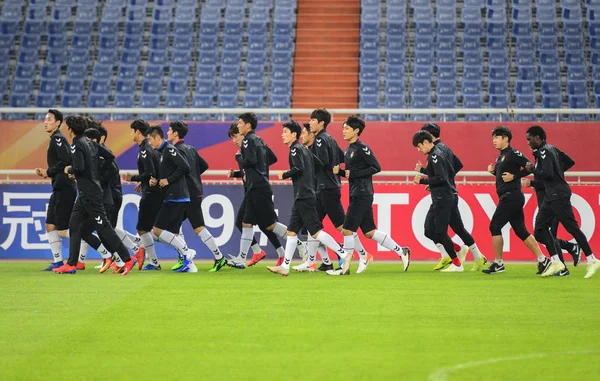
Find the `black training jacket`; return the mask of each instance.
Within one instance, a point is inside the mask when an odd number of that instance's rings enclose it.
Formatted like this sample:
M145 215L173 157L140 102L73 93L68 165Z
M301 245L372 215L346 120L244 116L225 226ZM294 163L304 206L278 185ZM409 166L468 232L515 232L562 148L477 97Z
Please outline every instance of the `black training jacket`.
M546 194L546 198L550 201L571 196L571 190L564 178L564 171L560 156L561 156L558 149L550 144L544 143L538 150L535 167L532 173L534 174L534 178L541 182Z
M137 158L138 175L132 176L132 181L139 182L141 183L141 190L143 195L147 195L153 193L161 193L159 185L151 187L149 183L150 178L160 179L159 171L160 163L160 154L155 150L151 146L147 139L144 139L139 146L139 150Z
M343 160L343 152L339 147L335 140L326 130L322 130L315 136L315 140L310 148L314 155L319 159L322 165L316 167L316 180L317 186L316 191L318 192L325 189L338 189L342 186L338 175L333 174L333 167L340 164Z
M312 154L307 147L306 147L297 140L290 145L289 157L288 158L290 169L283 174L283 179L291 178L293 185L293 192L295 200L307 199L315 197L315 183L314 179L315 173L315 167Z
M522 192L521 183L520 178L528 173L523 170L529 161L530 160L519 151L510 146L502 150L497 158L494 171L492 172L496 178L496 188L498 196L500 196L508 192ZM515 178L510 182L504 182L502 175L506 172L513 174Z
M422 178L419 183L429 185L432 197L446 197L458 193L454 184L454 178L455 174L453 164L453 159L449 156L449 152L445 150L437 143L428 154L427 165L427 178Z
M269 187L270 185L268 177L269 175L269 161L268 147L262 139L254 131L250 131L245 137L241 146L241 155L240 159L242 164L242 169L246 178L246 185L248 190L263 187Z
M194 147L186 143L181 139L175 143L175 147L180 151L187 161L190 167L190 171L186 176L186 181L189 191L190 197L195 198L203 197L203 190L201 176L209 167L206 161L202 158Z
M350 187L350 197L372 196L374 193L372 178L373 175L381 171L381 167L373 153L369 147L358 139L356 142L350 144L346 150L344 159L345 165L345 170L350 170L350 176L348 179ZM340 168L340 176L345 176L344 169Z
M190 201L190 196L185 177L190 171L190 167L185 157L180 154L178 149L174 145L167 141L165 141L158 149L158 151L161 155L159 171L160 175L160 179L167 179L169 184L166 189L164 200L166 202L183 202Z
M64 172L64 168L72 163L69 143L65 137L58 129L50 137L50 141L47 152L47 163L48 165L47 174L51 179L52 187L54 190L58 190L66 188L74 188L76 185L74 180L68 178L68 177Z
M70 148L72 159L72 165L69 170L69 174L75 174L77 186L79 193L79 197L86 197L95 196L102 197L103 193L98 174L98 163L99 159L98 150L98 144L88 140L82 135L74 136L73 143Z

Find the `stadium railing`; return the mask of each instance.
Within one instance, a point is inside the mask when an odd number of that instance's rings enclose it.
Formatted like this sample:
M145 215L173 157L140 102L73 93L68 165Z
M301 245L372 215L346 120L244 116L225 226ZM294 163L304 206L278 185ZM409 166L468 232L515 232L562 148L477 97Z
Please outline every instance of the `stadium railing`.
M34 170L14 169L0 169L0 184L44 184L49 183L49 180L40 179L36 175ZM411 184L415 175L419 172L413 171L382 171L375 175L374 183L385 184ZM600 171L573 171L564 173L571 185L600 185ZM494 184L494 177L487 171L462 171L457 174L456 180L460 184ZM240 179L230 179L226 177L227 169L219 169L217 170L207 170L203 175L203 182L211 184L233 184L240 183ZM272 171L270 175L272 184L288 184L290 180L278 180L275 171ZM123 177L128 173L136 173L138 170L132 169L130 170L121 170L120 173Z
M388 121L392 121L392 115L410 115L433 114L441 117L443 122L445 114L458 115L481 114L491 114L499 116L499 121L509 121L514 116L521 114L540 115L547 114L556 115L556 121L560 121L561 115L582 114L595 115L600 116L600 109L596 108L577 109L559 108L536 108L532 109L512 108L479 108L471 109L467 108L453 109L432 108L428 109L416 109L412 108L396 109L378 108L374 109L328 109L332 115L334 121L336 114L346 115L351 114L367 115L372 114L385 115ZM288 109L272 108L250 109L242 108L111 108L59 108L65 114L108 114L112 121L115 114L163 114L165 120L169 120L169 114L209 114L218 115L220 120L225 121L228 115L235 115L250 111L263 115L276 115L278 120L282 120L283 115L290 115L309 114L314 110L295 108ZM45 113L48 108L16 107L0 107L0 114L9 113L21 113L33 116L37 113Z

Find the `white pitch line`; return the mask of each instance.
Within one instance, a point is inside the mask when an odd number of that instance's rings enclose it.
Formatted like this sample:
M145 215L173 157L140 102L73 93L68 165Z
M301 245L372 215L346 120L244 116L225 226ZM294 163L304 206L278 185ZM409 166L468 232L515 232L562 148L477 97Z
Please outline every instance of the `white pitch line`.
M428 380L431 381L447 381L449 375L460 370L471 368L483 365L493 364L503 362L526 360L553 356L570 355L575 355L599 353L600 349L595 349L591 350L572 351L543 353L536 353L525 355L506 357L497 358L485 360L475 361L458 364L447 368L440 369L429 375Z

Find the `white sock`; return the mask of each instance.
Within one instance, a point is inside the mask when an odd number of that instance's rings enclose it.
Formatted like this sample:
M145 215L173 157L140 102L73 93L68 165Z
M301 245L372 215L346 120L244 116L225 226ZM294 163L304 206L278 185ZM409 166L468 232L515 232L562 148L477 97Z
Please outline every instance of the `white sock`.
M310 264L315 263L317 251L320 244L321 243L317 240L309 236L308 241L307 247L308 255L308 260Z
M346 254L344 255L347 255L352 256L355 248L355 240L354 236L354 232L353 235L344 236L344 246L343 248Z
M48 235L48 239L53 257L53 262L63 262L62 249L62 240L60 236L56 230L47 233Z
M192 253L189 249L185 241L182 236L178 236L168 231L164 230L160 233L159 237L161 240L176 248L183 256L187 257L191 260Z
M220 260L223 256L214 239L210 232L205 228L198 234L200 238L204 243L211 251L213 253L214 257L216 260Z
M86 258L88 251L90 247L88 243L81 239L80 248L78 261L84 263L85 263ZM100 252L100 248L99 247L98 252Z
M296 243L298 239L297 236L287 236L286 244L285 249L285 257L283 262L281 266L287 269L289 269L292 258L296 249L297 243Z
M588 262L592 262L597 260L593 254L591 254L587 256L587 260Z
M443 259L445 258L449 258L449 256L443 245L439 243L436 243L435 246L437 247L441 254L441 258Z
M356 232L354 233L353 233L355 249L359 255L360 258L366 260L367 256L367 254Z
M386 248L390 250L395 251L399 256L402 252L402 247L399 246L389 235L378 230L375 230L374 234L372 239L374 240Z
M317 251L320 256L323 263L323 264L327 265L331 265L331 261L326 247L322 244L319 244Z
M118 235L125 247L135 253L139 248L129 237L127 233L123 230L118 228L114 228L115 231L117 235Z
M240 259L245 260L247 256L249 250L252 243L252 239L254 234L254 231L252 227L249 228L243 227L242 232L240 244L240 251L239 255Z
M138 236L131 233L127 231L124 232L126 233L128 238L134 243L139 246L140 246L141 242L141 237Z
M539 262L544 262L546 258L544 255L540 255L540 257L539 255L537 259L538 261Z
M70 230L66 230L65 235L64 239L65 238L70 238Z
M338 242L337 242L327 233L323 231L320 231L317 236L316 239L322 243L324 245L333 251L337 253L340 257L344 258L346 255L344 248L341 248Z
M253 254L260 254L262 251L261 247L257 244L255 244L251 246L251 248L253 252Z
M145 233L139 238L141 238L141 242L146 252L147 257L150 261L156 268L159 264L156 253L155 248L154 241L155 241L151 233Z
M555 262L560 262L560 259L558 255L553 255L551 258L552 261Z
M280 257L280 258L285 256L285 250L284 248L280 246L280 247L276 249L276 254L277 252L278 257Z
M281 238L286 238L287 234L287 226L284 225L278 222L277 221L273 230L274 233Z
M473 245L469 247L470 250L474 258L474 260L478 260L483 257L483 255L480 251L477 246L477 244L473 244Z
M99 252L101 256L103 258L111 258L112 255L111 254L104 246L102 243L97 250L98 254Z
M503 259L497 259L499 260L495 260L494 262L500 265L503 265Z
M117 267L123 267L124 265L124 263L118 254L118 253L115 252L113 255L114 257L114 261Z

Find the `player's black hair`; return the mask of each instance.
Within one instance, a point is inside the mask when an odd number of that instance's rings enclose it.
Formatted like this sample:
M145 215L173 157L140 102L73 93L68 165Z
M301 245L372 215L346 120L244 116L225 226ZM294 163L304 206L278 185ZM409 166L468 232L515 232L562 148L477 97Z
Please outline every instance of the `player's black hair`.
M512 133L510 129L508 127L504 126L497 126L492 132L492 137L500 136L503 137L507 137L508 139L509 144L512 138Z
M413 135L412 142L413 146L416 147L420 144L424 143L426 141L433 142L433 138L432 134L425 130L419 130Z

